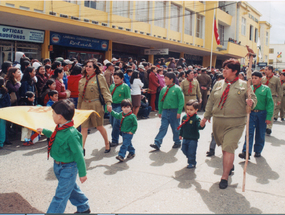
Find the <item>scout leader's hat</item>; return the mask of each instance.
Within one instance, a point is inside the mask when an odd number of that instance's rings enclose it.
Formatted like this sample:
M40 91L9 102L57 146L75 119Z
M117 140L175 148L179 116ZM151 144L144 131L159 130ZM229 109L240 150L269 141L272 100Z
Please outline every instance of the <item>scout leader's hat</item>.
M252 74L252 76L256 76L260 78L262 78L262 73L258 71L254 71Z

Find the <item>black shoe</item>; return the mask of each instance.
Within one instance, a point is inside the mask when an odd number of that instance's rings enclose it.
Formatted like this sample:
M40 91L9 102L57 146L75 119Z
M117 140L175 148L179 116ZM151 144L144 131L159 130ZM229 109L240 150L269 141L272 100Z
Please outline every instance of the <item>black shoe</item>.
M155 144L150 144L150 147L154 148L156 150L160 150L158 146Z
M247 153L243 152L238 155L238 156L243 159L246 159L246 154ZM250 154L248 159L250 160Z
M83 153L85 157L85 149L83 149Z
M91 213L90 208L89 209L83 212L80 212L76 211L75 214L78 213L89 213L87 214Z
M111 147L115 147L119 145L119 143L115 143L109 142L110 146Z
M4 145L12 145L12 143L8 140L7 139L4 143Z
M277 118L274 118L274 121L277 121Z
M230 176L234 170L234 164L231 170L230 169L229 176Z
M211 150L205 153L208 154L205 156L210 157L215 155L215 151Z
M272 132L271 129L266 128L266 132L269 136Z
M125 161L124 160L124 158L120 156L116 156L116 159L120 161L121 162Z
M255 153L254 157L261 157L261 153Z
M129 153L127 157L129 159L131 159L135 157L135 154L133 154Z
M228 185L228 181L224 179L221 179L221 180L219 184L219 188L222 189L226 189Z
M180 148L181 146L181 144L175 144L171 147L174 148Z
M111 148L107 149L105 149L104 153L109 153L111 150Z

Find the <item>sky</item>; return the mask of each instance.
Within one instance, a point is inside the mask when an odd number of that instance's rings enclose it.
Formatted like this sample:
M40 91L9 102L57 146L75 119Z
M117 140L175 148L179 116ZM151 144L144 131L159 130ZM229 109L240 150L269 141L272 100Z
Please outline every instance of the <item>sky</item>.
M246 1L262 14L261 18L260 16L260 21L266 21L272 25L271 29L270 30L270 44L285 44L285 1Z

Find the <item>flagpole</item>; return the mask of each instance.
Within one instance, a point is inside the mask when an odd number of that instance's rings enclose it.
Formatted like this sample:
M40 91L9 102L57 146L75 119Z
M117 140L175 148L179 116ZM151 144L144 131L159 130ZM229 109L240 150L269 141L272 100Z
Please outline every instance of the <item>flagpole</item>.
M215 8L214 11L213 22L212 31L211 44L211 48L210 63L210 71L212 67L212 59L213 45L213 39L214 29L215 15Z

